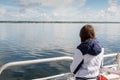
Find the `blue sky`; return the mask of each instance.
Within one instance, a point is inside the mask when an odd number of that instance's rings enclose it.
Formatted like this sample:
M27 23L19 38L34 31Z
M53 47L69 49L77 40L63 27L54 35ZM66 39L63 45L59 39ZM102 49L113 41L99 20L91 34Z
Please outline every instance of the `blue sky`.
M102 9L106 9L108 6L108 0L87 0L86 5L86 7L90 7L89 8L98 10Z
M42 20L49 21L65 21L63 20L72 21L119 21L120 17L120 0L0 0L0 20L27 20L38 21Z

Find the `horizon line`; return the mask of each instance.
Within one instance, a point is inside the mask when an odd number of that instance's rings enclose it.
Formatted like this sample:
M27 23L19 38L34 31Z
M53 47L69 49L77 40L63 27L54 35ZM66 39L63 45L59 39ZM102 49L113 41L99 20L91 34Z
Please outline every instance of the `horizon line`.
M119 21L0 21L0 23L120 23Z

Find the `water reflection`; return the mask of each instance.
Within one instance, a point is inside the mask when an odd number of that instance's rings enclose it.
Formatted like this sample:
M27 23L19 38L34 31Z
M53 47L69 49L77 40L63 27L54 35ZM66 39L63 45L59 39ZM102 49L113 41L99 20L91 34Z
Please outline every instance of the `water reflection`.
M57 49L60 49L64 51L65 52L61 52L65 55L71 55L76 47L80 42L79 36L79 32L80 28L85 24L0 24L0 51L3 53L0 53L2 57L3 56L6 54L8 55L6 56L15 55L19 55L29 57L34 56L32 57L41 56L41 52L45 53L44 52L44 50L48 50L53 51ZM119 52L120 47L119 44L120 37L119 30L120 32L119 25L120 24L93 24L95 27L96 32L97 36L97 37L101 43L105 48L105 52L107 53L114 52ZM57 53L58 54L60 51L57 52ZM0 58L3 59L3 57ZM38 53L39 51L39 55Z

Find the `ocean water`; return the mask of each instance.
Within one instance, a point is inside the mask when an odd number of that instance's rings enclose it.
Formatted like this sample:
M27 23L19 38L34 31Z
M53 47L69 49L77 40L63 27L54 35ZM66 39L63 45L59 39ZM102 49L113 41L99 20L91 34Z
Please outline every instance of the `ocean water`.
M57 23L53 24L47 23L49 24L40 23L34 24L36 23L1 23L0 26L0 66L1 66L6 63L16 61L21 61L28 60L39 59L55 57L64 56L68 55L69 56L73 56L76 46L80 44L79 32L81 28L84 24L79 23L75 24L65 24L63 23L59 24ZM72 61L54 61L56 62L44 63L37 64L24 66L11 67L7 69L1 74L0 79L1 80L30 80L34 78L36 78L48 76L57 74L65 72L69 72L69 66L71 62ZM105 54L118 53L120 52L120 33L119 35L120 29L120 24L91 24L94 26L96 34L96 36L101 44L105 49ZM108 64L113 62L114 60L114 58L110 58L110 59L105 60L105 64Z

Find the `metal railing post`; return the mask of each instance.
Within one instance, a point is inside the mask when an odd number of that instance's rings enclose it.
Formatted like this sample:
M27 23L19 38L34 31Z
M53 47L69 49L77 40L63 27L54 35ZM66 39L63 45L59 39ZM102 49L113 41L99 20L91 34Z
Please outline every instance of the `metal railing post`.
M117 62L118 66L117 64L117 70L120 70L120 53L118 53L116 57L117 58Z

